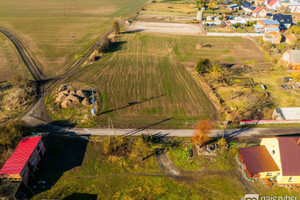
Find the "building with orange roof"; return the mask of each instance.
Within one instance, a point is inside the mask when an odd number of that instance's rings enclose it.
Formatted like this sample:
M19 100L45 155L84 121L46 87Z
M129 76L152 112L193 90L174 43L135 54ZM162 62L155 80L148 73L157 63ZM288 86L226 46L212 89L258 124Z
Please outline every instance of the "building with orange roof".
M252 15L255 17L266 17L268 12L268 8L266 7L258 6L257 8L252 11Z
M294 34L290 34L285 37L285 42L289 44L293 44L296 40L297 39L295 35Z
M266 41L268 41L273 44L277 44L281 43L282 39L282 35L280 33L276 32L272 32L268 33L265 33L264 37L263 35L263 40Z
M247 174L248 178L257 177L263 179L268 180L272 179L276 181L278 185L300 185L300 137L292 137L282 136L280 137L262 138L259 146L248 147L239 149L239 157L242 163L244 163L243 167Z

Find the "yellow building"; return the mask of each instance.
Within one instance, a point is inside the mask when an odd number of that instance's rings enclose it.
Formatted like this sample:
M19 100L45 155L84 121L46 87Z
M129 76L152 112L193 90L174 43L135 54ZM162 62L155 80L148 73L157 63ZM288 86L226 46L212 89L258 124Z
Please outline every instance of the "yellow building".
M248 147L239 149L240 154L239 156L242 162L245 163L245 170L249 178L252 177L258 177L263 179L267 179L271 178L277 181L278 185L300 185L300 137L287 137L281 136L283 137L262 138L261 141L260 146Z

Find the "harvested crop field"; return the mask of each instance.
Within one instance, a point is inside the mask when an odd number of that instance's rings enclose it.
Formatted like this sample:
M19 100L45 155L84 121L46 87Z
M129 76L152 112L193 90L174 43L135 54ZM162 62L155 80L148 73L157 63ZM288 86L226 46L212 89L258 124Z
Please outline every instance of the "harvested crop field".
M128 27L128 31L137 32L146 32L161 33L165 33L183 35L203 35L205 34L203 30L204 29L201 29L202 24L189 24L171 23L167 23L147 22L134 22Z
M11 42L5 36L0 33L0 81L11 81L12 77L16 76L17 75L21 75L25 78L29 78L30 76L29 72L21 58Z
M112 0L108 1L104 0L80 0L76 1L70 0L53 0L49 1L43 0L14 1L8 0L2 0L0 3L0 25L6 28L19 37L24 44L36 59L41 70L47 75L52 76L57 75L63 72L74 62L76 55L80 56L86 48L93 44L100 35L106 32L114 20L119 20L133 13L148 0Z
M180 57L176 54L187 49L178 49L177 44L181 45L181 37L163 36L157 36L149 34L136 33L122 34L112 50L97 62L89 66L83 68L75 75L69 81L86 82L97 87L101 106L100 117L108 116L112 118L115 126L122 127L130 127L154 125L155 124L161 127L190 127L198 120L202 118L207 118L216 119L217 114L209 99L205 96L198 84L180 62Z

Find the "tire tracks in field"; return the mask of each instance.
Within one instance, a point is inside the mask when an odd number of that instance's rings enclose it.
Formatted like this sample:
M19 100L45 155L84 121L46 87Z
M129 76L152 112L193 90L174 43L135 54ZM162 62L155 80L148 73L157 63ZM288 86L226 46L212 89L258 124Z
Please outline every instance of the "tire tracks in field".
M97 48L96 43L87 48L84 52L82 57L71 64L70 68L60 75L50 78L44 75L34 60L33 56L29 52L18 38L9 31L3 27L0 27L0 32L4 34L14 45L21 56L22 59L35 80L37 87L37 95L36 99L30 107L22 118L23 121L29 125L34 126L49 125L47 126L53 127L48 123L54 122L47 113L45 105L46 95L58 85L65 81L65 80L76 72L78 68L82 66L90 56ZM150 0L143 5L137 9L134 13L119 22L121 26L125 24L125 22L131 18L144 7L152 2ZM109 28L105 33L98 37L98 41L109 36L113 32L113 28Z

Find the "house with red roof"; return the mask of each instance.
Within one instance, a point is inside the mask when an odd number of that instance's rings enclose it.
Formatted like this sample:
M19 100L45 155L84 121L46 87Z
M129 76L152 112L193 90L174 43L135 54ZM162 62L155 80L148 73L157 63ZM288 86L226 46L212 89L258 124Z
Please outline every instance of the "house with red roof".
M275 10L275 11L280 7L280 3L276 0L271 0L271 1L267 3L267 8L271 10Z
M16 148L11 156L6 162L0 171L0 178L3 179L17 181L22 181L26 184L27 184L33 174L36 170L38 164L41 159L41 158L45 151L45 147L42 140L42 136L39 136L35 137L27 137L22 139Z
M257 177L266 180L275 180L278 185L300 185L300 137L281 136L281 137L262 138L261 141L260 146L247 147L239 149L239 157L242 163L243 163L243 167L249 178Z
M266 7L258 6L256 9L252 10L252 15L255 17L266 17L268 12L268 8Z

